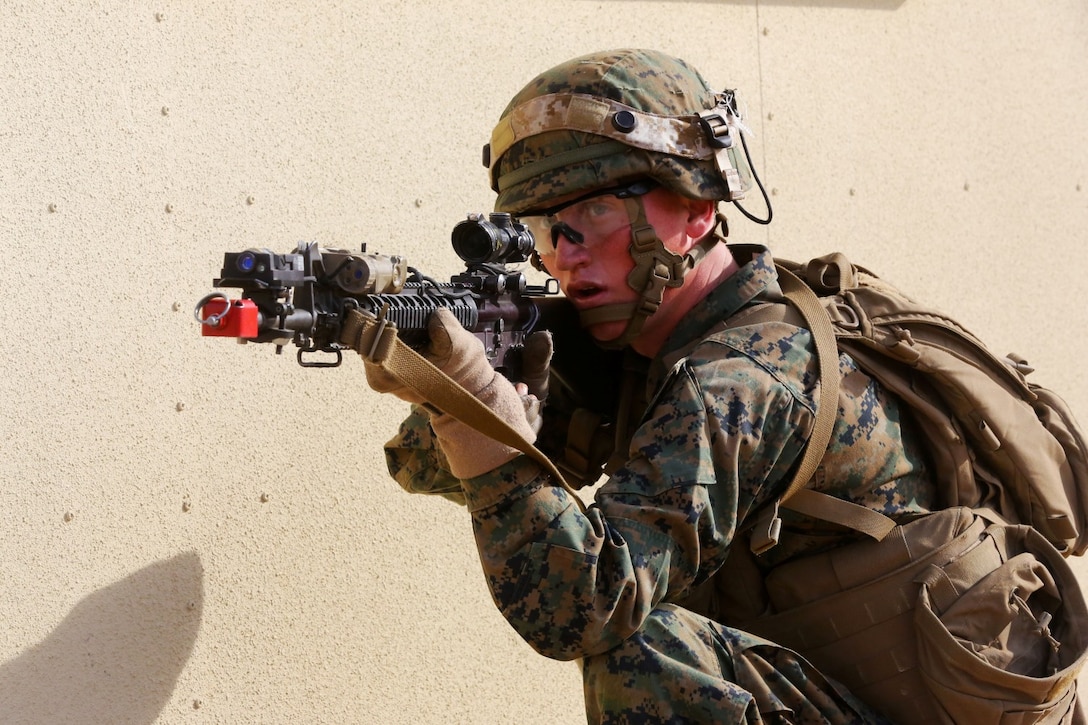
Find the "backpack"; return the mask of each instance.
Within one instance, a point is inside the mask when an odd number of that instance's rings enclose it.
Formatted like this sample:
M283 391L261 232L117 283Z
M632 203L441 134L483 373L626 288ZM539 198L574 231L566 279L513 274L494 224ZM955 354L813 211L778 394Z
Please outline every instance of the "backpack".
M813 433L785 495L758 517L750 533L751 552L758 554L776 542L779 505L853 528L876 538L782 564L761 576L751 600L765 607L751 618L724 616L742 629L796 650L868 703L901 724L1017 721L1042 725L1086 722L1077 700L1077 678L1088 659L1088 606L1065 556L1083 554L1088 544L1088 465L1084 436L1065 403L1050 390L1026 381L1031 368L1017 355L999 358L954 319L913 299L839 253L800 263L778 261L782 292L814 335L822 389ZM899 524L864 507L805 488L826 449L837 414L838 351L846 351L864 371L896 395L915 419L931 458L940 498L936 512ZM735 567L723 572L731 589L739 588Z
M1033 369L1017 354L998 358L977 337L948 315L916 301L868 270L853 264L842 254L835 253L802 264L778 260L779 274L786 297L800 310L817 340L817 356L823 359L836 352L828 339L827 318L837 348L850 354L865 372L896 395L916 418L939 483L940 507L991 508L1010 523L1032 525L1065 556L1083 554L1088 547L1088 444L1068 405L1056 393L1025 378ZM821 404L815 429L826 431L822 441L814 435L801 466L780 505L865 530L849 513L837 514L821 508L820 498L832 498L804 488L823 453L838 406ZM867 509L843 501L837 508L854 507L856 515L872 520ZM820 363L827 375L837 374L837 366ZM878 530L890 530L890 522L873 524ZM798 492L807 502L794 506ZM826 315L813 311L816 301Z

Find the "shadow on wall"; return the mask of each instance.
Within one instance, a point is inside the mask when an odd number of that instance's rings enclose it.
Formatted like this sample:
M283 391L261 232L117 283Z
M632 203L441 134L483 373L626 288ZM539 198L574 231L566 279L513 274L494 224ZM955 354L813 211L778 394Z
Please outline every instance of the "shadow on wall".
M177 680L193 649L201 618L203 594L202 564L196 553L190 552L149 566L84 598L46 639L0 668L0 722L33 724L76 723L147 724L155 721L172 695Z

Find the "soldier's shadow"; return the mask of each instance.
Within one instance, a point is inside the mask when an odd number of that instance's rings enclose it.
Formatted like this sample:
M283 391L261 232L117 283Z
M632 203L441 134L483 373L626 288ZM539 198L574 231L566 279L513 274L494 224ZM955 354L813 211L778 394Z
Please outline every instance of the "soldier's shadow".
M172 695L177 680L191 654L200 624L203 599L203 570L198 554L190 552L153 564L82 599L48 637L0 667L0 722L7 724L143 724L155 722Z

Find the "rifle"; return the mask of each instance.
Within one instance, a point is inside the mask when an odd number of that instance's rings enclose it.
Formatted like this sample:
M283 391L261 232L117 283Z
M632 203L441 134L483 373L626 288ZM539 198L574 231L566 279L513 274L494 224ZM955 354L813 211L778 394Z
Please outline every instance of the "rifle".
M402 341L417 349L427 343L427 320L439 308L449 309L463 326L481 340L492 367L516 381L520 372L520 355L526 335L543 326L547 296L559 304L557 281L551 278L543 285L530 285L524 274L507 266L529 260L535 247L531 232L507 214L494 213L489 215L472 214L454 226L450 237L455 251L466 264L466 270L443 284L408 266L405 257L367 253L364 243L359 253L301 242L291 253L278 254L264 248L225 253L221 276L212 281L216 288L240 288L241 298L231 299L219 290L200 299L194 311L204 336L234 337L243 342L273 343L279 355L287 344L297 345L297 363L306 368L339 367L345 347L339 341L342 324L349 310L359 309L395 325Z

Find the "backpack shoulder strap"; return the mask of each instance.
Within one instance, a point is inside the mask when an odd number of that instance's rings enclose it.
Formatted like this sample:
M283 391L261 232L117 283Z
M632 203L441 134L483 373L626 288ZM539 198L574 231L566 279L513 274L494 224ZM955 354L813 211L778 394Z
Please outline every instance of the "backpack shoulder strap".
M776 265L783 294L802 316L813 337L818 365L821 389L813 431L787 488L779 500L760 515L751 533L750 546L754 554L761 554L777 544L781 528L779 506L861 531L880 541L896 525L892 519L868 508L809 489L805 488L814 475L827 449L837 417L839 388L838 347L831 321L818 297L804 281L782 264Z

